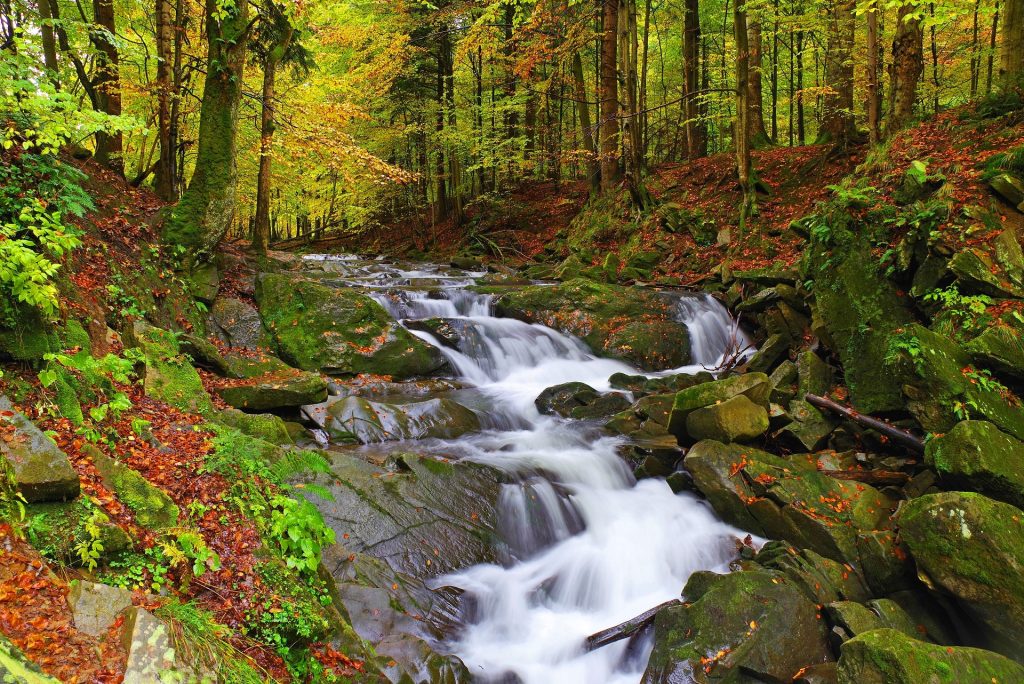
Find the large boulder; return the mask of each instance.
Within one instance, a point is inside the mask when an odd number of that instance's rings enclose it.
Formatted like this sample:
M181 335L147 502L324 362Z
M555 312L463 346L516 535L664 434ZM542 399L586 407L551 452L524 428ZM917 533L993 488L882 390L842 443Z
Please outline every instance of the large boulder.
M810 231L810 243L805 251L802 266L803 276L815 280L813 311L820 331L839 356L852 403L860 411L868 413L903 409L903 402L898 379L880 371L889 352L889 339L896 331L914 320L909 301L879 270L878 259L873 254L869 231L849 224L851 220L844 209L818 219L828 224L829 231Z
M213 412L213 405L198 373L188 358L182 351L174 334L139 321L134 325L134 335L144 355L145 361L144 390L147 395L181 410L205 415Z
M327 396L327 382L317 373L292 368L275 357L251 358L229 355L225 358L232 378L217 382L214 390L229 406L250 411L270 411L297 407L324 401Z
M1003 375L1020 380L1024 380L1024 324L1009 316L1003 318L994 325L987 327L979 336L967 343L965 347L974 362L994 370Z
M492 468L467 462L451 463L408 453L389 454L379 466L346 453L329 452L331 477L329 482L320 482L329 488L334 500L312 499L339 540L351 552L368 554L386 561L394 571L418 578L432 577L484 562L497 560L496 507L502 475Z
M805 668L831 659L824 626L814 603L781 574L765 570L752 570L723 575L700 572L691 577L683 591L688 604L661 610L655 619L655 645L642 680L643 684L659 684L757 681L790 682Z
M605 426L609 431L638 439L660 438L669 435L668 428L669 418L675 398L675 394L655 394L642 398L629 408L613 416Z
M867 485L835 479L818 472L813 461L799 457L784 459L756 449L705 440L694 445L684 459L684 466L692 475L697 489L705 495L715 510L725 521L762 536L785 540L799 547L807 548L838 562L859 565L858 534L886 527L893 503L884 494Z
M77 580L72 582L68 596L68 602L74 614L74 623L77 630L99 638L107 631L121 612L132 605L132 593L124 589L85 580Z
M26 417L17 411L7 397L0 395L0 456L9 462L13 470L14 479L19 491L27 502L66 501L79 496L80 481L67 456L59 447Z
M496 310L499 314L532 323L540 323L581 338L598 354L624 360L647 370L660 370L683 366L690 362L690 341L686 325L674 319L674 303L672 298L644 288L603 284L582 278L576 278L555 286L540 285L503 290L496 300Z
M978 247L969 247L956 254L949 262L949 267L965 291L982 293L995 297L1024 297L1024 258L1019 244L1011 227L998 235L993 241L992 251Z
M263 323L270 332L283 359L295 367L310 371L321 371L334 375L351 375L366 373L403 378L428 375L441 369L446 361L438 349L417 338L391 318L383 307L367 296L349 288L335 288L311 281L279 274L262 274L257 281L257 298Z
M544 390L535 401L538 410L544 415L558 415L566 418L585 419L607 418L629 407L630 402L625 395L616 392L603 394L586 384L579 382L572 382L550 387Z
M140 526L154 530L168 529L177 525L179 510L167 494L157 487L149 483L140 473L109 457L93 445L86 445L82 451L89 455L105 487L115 493L120 501L134 514L136 521Z
M738 395L743 395L755 405L767 408L771 386L768 376L762 373L749 373L703 383L684 389L676 394L669 419L668 428L671 433L682 439L688 439L687 420L690 414L697 410L724 402Z
M744 395L740 394L720 403L695 410L686 417L686 433L690 439L696 441L708 439L726 443L750 441L764 434L769 429L769 416L764 407L754 403Z
M1008 435L988 421L961 421L948 433L937 436L928 442L925 455L927 463L934 468L944 482L954 489L965 489L981 493L1024 509L1024 443Z
M972 366L970 355L952 340L914 323L900 336L900 352L890 357L889 374L903 379L903 390L907 398L907 406L924 429L933 433L947 433L965 415L984 418L1018 439L1024 440L1024 409L1012 393L993 382Z
M843 644L838 669L838 684L923 684L928 683L989 684L1005 684L1024 681L1024 667L1013 661L998 654L976 648L940 646L917 640L896 629L884 628L868 631Z
M452 439L468 432L479 430L481 426L479 416L470 409L448 398L436 398L400 404L378 402L354 396L335 399L325 404L304 407L304 413L326 430L332 438L339 441L354 440L364 444L401 440L436 438Z
M946 492L913 499L902 507L897 518L900 535L916 563L919 576L933 589L954 597L978 626L976 631L980 644L1019 660L1024 657L1018 636L1024 628L1024 551L1020 542L1024 528L1024 512L1014 506L993 500L977 493Z
M272 340L265 329L259 312L251 303L237 299L224 297L215 299L207 320L209 330L225 345L230 348L253 350L272 346Z

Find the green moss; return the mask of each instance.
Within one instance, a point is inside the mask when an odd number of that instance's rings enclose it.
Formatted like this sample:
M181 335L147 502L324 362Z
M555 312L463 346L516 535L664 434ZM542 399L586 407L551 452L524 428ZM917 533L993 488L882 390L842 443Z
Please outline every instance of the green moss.
M238 430L247 435L274 445L290 445L294 442L286 424L280 417L273 414L249 414L233 408L219 411L214 414L213 418L216 422Z
M80 497L70 502L28 504L26 508L26 535L31 545L47 558L58 563L71 565L79 562L75 546L91 541L91 537L85 529L85 524L95 509L86 499ZM123 530L108 521L99 525L103 549L101 559L108 559L128 549L132 543Z
M136 471L110 458L94 447L88 446L83 449L90 455L106 486L116 493L119 500L133 512L137 523L146 528L157 530L169 528L176 525L179 517L179 509L163 491L151 484Z
M147 395L165 402L184 411L193 412L205 415L213 412L213 404L203 385L199 375L186 356L181 353L175 336L170 332L142 324L136 324L136 336L145 355L146 371L144 386Z
M1024 680L1024 667L998 654L975 648L941 646L916 640L902 632L892 629L877 629L866 632L843 644L838 669L838 684L958 684L965 682L1008 684Z

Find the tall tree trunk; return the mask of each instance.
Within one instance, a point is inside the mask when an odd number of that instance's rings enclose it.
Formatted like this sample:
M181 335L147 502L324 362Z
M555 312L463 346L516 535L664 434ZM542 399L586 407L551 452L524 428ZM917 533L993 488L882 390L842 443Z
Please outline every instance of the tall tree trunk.
M436 190L433 207L433 222L436 226L445 220L449 212L449 206L446 182L445 147L444 142L445 120L445 87L446 61L445 52L447 47L445 39L438 43L437 62L437 82L436 89L437 111L436 123L437 143L435 166Z
M181 94L184 88L185 73L183 69L184 47L186 24L184 9L184 0L175 0L174 27L174 59L172 73L172 97L170 117L170 132L169 137L173 158L173 164L170 170L172 175L172 194L174 198L178 198L184 185L184 146L180 145L182 124Z
M457 131L456 106L455 102L454 57L450 34L446 31L442 40L442 44L445 56L445 74L447 122L448 128L453 132ZM464 223L463 202L461 184L461 161L457 149L449 148L447 156L449 164L449 189L452 200L452 215L455 226L460 226Z
M780 20L779 22L780 11L779 0L773 0L773 4L774 22L772 34L772 53L771 62L772 66L771 89L771 112L770 125L771 131L770 136L772 141L777 144L778 140L778 91L780 64L779 53L779 40Z
M55 33L53 25L53 15L49 0L38 0L39 7L41 36L44 56L44 65L50 71L55 83L59 85L58 74L58 70L57 51Z
M765 125L763 110L762 47L762 31L759 19L748 25L749 41L748 71L749 107L750 145L755 148L766 146L772 144Z
M990 37L990 47L987 65L986 94L991 93L993 85L993 75L1000 16L1000 0L996 0Z
M645 9L641 46L641 58L639 70L639 92L638 101L640 110L638 123L642 140L641 149L641 157L646 161L647 156L649 131L647 105L649 48L651 13L651 0L645 0Z
M879 86L879 60L878 39L879 35L878 20L879 9L874 5L868 8L866 15L868 31L867 38L867 80L866 89L867 93L866 104L867 119L870 145L874 146L878 144L881 138L880 120L881 112L881 100Z
M196 166L189 186L165 224L162 237L166 243L185 248L184 265L189 267L210 257L214 249L226 234L234 214L237 179L236 156L236 137L239 105L244 77L245 56L249 28L249 8L246 2L235 3L220 20L215 17L224 12L217 0L206 0L207 72L201 103Z
M798 145L803 146L806 144L806 127L804 93L804 57L803 53L805 33L802 28L796 32L796 51L797 115L797 139ZM802 12L802 3L799 11Z
M821 128L819 132L819 143L829 143L844 147L856 137L853 110L853 88L854 84L853 53L855 30L855 0L830 0L828 19L828 47L826 52L825 79L829 90L823 101Z
M734 38L737 52L736 69L736 114L734 133L738 176L742 194L737 238L741 238L746 227L746 221L753 214L755 201L752 172L750 131L752 127L750 120L751 111L750 66L750 54L745 5L737 0L734 4Z
M1004 88L1018 87L1024 79L1024 0L1006 0L1004 8L1000 69L1000 74Z
M618 146L619 148L617 47L619 0L602 0L602 20L599 106L600 110L600 145L601 189L605 193L615 186L619 179Z
M265 60L263 77L261 121L260 157L257 181L257 195L253 231L252 246L257 254L265 255L269 244L271 223L270 214L270 205L273 139L276 126L276 73L279 65L290 46L295 30L289 23L289 27L285 32L278 43L270 48Z
M573 72L575 91L575 95L582 134L583 145L587 156L586 161L587 178L592 190L598 190L600 186L600 168L592 125L582 61L579 52L574 52L573 57Z
M171 0L156 0L156 40L157 62L156 85L158 120L159 157L155 177L155 189L158 196L162 199L169 202L176 199L176 153L171 124L171 98L173 71L173 45L175 29L175 23L172 18Z
M121 98L119 74L119 57L117 48L114 42L116 31L113 0L93 0L94 21L96 26L90 30L90 38L97 51L95 75L93 81L99 110L109 115L117 116L121 114ZM121 133L117 131L111 133L101 132L96 133L96 160L122 176L124 175L123 142Z
M980 80L980 25L979 18L981 6L981 0L975 0L973 13L972 32L972 41L970 67L970 98L973 99L977 97Z
M918 83L923 71L923 33L921 21L914 14L917 6L908 2L900 6L897 16L897 22L892 50L892 61L890 65L890 110L887 126L887 134L891 135L905 127L912 117Z
M683 48L685 92L685 124L687 144L687 157L691 159L707 156L707 135L704 123L700 117L698 93L699 88L701 32L700 28L698 0L686 0L684 16L684 39Z

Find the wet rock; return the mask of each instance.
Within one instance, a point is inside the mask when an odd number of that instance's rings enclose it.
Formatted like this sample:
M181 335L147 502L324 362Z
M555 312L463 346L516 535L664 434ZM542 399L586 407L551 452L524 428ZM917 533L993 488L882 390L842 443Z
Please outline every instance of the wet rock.
M762 268L738 271L733 271L730 276L737 281L748 282L764 286L773 286L782 284L792 286L799 281L799 271L780 262L776 262L768 266Z
M207 321L209 331L229 348L244 349L253 351L271 347L271 340L264 327L258 311L252 304L243 300L225 297L214 300Z
M184 411L205 415L213 412L213 404L203 385L201 378L186 355L182 352L176 339L172 333L150 326L143 322L136 322L134 328L135 337L145 357L144 389L147 395Z
M711 573L696 573L687 584L683 595L692 603L662 610L655 619L655 646L642 680L643 684L667 684L686 681L701 684L723 681L746 681L748 677L761 681L790 682L803 668L831 659L823 622L818 618L816 606L780 574L763 569L715 576Z
M907 328L903 338L908 346L917 350L913 358L905 351L892 358L888 374L903 378L903 390L907 398L907 407L925 430L934 433L947 433L959 421L958 414L966 410L973 416L981 417L993 423L1001 430L1024 441L1024 408L1009 400L999 388L978 382L969 375L972 369L970 356L952 340L914 323Z
M319 374L294 369L273 356L255 359L238 356L227 356L230 374L238 381L226 381L217 385L216 392L224 402L235 408L251 411L271 411L292 408L324 401L327 396L327 383Z
M892 530L872 530L859 532L855 541L860 564L860 569L868 586L875 595L888 595L894 592L908 589L917 584L905 545L901 544Z
M332 438L339 441L352 440L365 444L397 440L436 438L452 439L481 428L480 420L476 413L451 399L437 398L398 404L378 402L354 396L332 398L328 403L303 407L304 414L327 431Z
M72 581L68 602L74 614L74 624L77 629L98 638L103 635L122 611L132 605L132 593L126 590L84 580Z
M1024 509L1024 443L1002 432L994 424L984 421L961 421L948 433L934 438L927 443L925 456L926 462L936 470L942 480L951 488L975 491Z
M180 337L180 349L192 359L195 366L204 368L224 377L228 376L229 372L228 364L220 350L217 346L199 335L185 334Z
M690 360L688 331L685 325L673 320L673 301L670 297L639 287L626 287L599 283L578 277L556 286L534 286L507 291L496 298L496 309L499 314L532 323L540 323L581 338L598 354L628 361L646 370L658 370L686 365Z
M657 394L644 397L628 409L615 415L605 426L609 431L639 439L657 438L669 435L668 428L669 417L675 398L675 394Z
M814 351L806 351L798 355L796 362L798 373L798 398L802 399L807 393L823 396L827 394L831 388L833 383L832 370Z
M747 369L751 372L769 373L781 359L788 354L791 341L781 334L773 334L766 339L747 363Z
M851 638L875 629L894 629L911 638L917 639L920 635L912 618L896 603L887 599L879 599L863 604L851 601L834 602L826 605L826 610L831 622L840 628Z
M838 670L839 684L921 684L925 682L954 682L999 683L1024 681L1024 667L998 654L976 648L939 646L916 640L895 629L877 629L866 632L843 644Z
M81 450L89 456L100 475L104 485L116 494L121 502L134 514L136 522L143 527L154 530L166 529L177 525L179 509L163 491L151 484L136 471L106 455L91 445L87 445Z
M748 373L700 384L680 391L675 398L669 419L669 431L682 439L687 438L686 422L689 415L696 410L714 405L742 394L756 405L767 408L771 385L768 377L762 373Z
M1017 177L1007 173L1000 173L989 180L989 184L993 191L1012 206L1019 209L1024 202L1024 181Z
M578 382L573 382L546 388L534 402L541 413L547 415L553 414L581 420L607 418L629 407L631 402L621 393L609 393L603 394L588 385Z
M769 397L771 403L782 405L788 405L791 400L796 397L799 372L794 362L785 360L770 375L771 391Z
M1024 512L1008 504L998 502L976 493L948 492L923 496L902 506L897 519L900 534L916 563L920 577L933 589L951 595L978 624L982 645L1017 659L1023 657L1017 636L1024 627L1024 551L1020 543L1024 522Z
M78 496L80 488L79 476L72 467L67 455L26 417L17 411L6 396L0 395L0 456L10 463L18 489L27 502L63 501L73 499Z
M188 276L189 290L195 299L208 305L214 302L218 293L220 282L220 275L216 264L212 262L206 262L193 268Z
M769 429L769 417L765 408L754 403L744 395L740 394L717 404L698 409L690 413L686 419L686 432L690 440L697 441L708 439L726 443L750 441L764 434Z
M858 564L857 533L885 527L893 504L885 495L870 486L838 480L818 473L813 462L796 457L785 459L748 447L703 440L690 449L684 460L684 467L693 475L695 484L725 521L762 536L785 540L842 563Z
M458 349L464 334L465 322L459 319L441 318L432 318L428 319L415 319L406 321L405 326L410 329L423 331L432 335L442 344L452 349Z
M777 541L769 541L760 550L754 558L755 562L766 568L781 572L797 585L814 604L820 605L841 601L851 601L862 602L870 599L870 594L859 574L850 566L822 556L808 549L799 549L785 542Z
M186 661L175 649L167 625L144 608L134 607L127 610L124 626L122 631L124 646L128 653L124 677L125 684L139 684L171 680L176 681L211 681L213 673Z
M263 323L270 332L283 359L297 368L337 375L368 373L403 378L429 375L444 367L445 361L439 350L417 338L391 318L377 302L350 288L333 288L308 280L277 274L263 274L257 280L257 298Z
M357 457L339 452L328 452L333 480L327 484L335 500L312 499L336 535L351 552L368 554L386 561L393 570L417 578L431 577L496 559L495 509L502 475L489 467L470 463L450 463L406 453L395 455L396 468L377 467Z
M788 437L803 450L814 451L823 448L827 439L840 423L838 419L826 414L804 400L792 400L786 413L791 420L781 429L779 434Z

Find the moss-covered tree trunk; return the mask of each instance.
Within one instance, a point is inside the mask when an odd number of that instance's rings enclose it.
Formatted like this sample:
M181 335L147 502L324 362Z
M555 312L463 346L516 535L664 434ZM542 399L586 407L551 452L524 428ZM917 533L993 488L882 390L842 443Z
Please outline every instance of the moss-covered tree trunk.
M1004 10L1003 37L1000 70L1004 83L1009 87L1019 85L1024 78L1024 0L1007 0Z
M216 0L206 0L206 19L208 46L207 75L202 96L196 167L189 186L165 223L163 237L166 244L184 247L183 266L190 266L207 258L226 234L234 214L236 183L236 134L239 105L242 89L249 16L248 4L239 0L228 5Z
M270 209L272 152L273 137L276 129L276 72L290 45L295 30L290 26L277 44L271 48L264 61L263 96L261 115L261 140L259 170L257 180L257 197L252 244L253 248L258 254L265 255L270 241L271 226Z
M923 54L923 33L922 22L916 14L918 10L917 5L907 2L900 6L897 17L897 29L893 40L892 59L890 66L890 110L887 128L888 136L906 126L912 118L918 83L924 69Z

